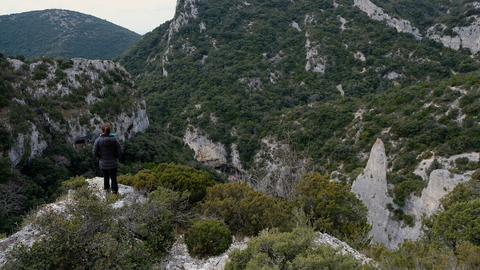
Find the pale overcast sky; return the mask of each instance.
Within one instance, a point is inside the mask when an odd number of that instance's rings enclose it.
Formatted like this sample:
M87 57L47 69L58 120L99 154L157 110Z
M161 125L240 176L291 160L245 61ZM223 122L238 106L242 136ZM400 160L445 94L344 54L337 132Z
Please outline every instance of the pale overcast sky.
M0 15L5 15L30 11L49 9L63 9L80 12L100 18L121 26L143 35L144 34L151 31L158 26L168 20L173 19L177 0L82 0L2 0L0 6Z

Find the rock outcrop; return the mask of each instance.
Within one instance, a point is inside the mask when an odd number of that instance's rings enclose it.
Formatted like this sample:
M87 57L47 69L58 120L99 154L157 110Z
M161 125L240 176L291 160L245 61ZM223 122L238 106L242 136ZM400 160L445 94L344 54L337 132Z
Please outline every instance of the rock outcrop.
M468 173L462 175L452 173L444 169L435 170L431 172L427 187L422 192L420 197L412 195L407 199L405 205L401 209L405 214L414 216L416 221L413 227L408 226L401 221L391 219L392 215L386 204L393 204L393 199L389 194L389 185L386 178L387 168L387 159L383 142L378 138L371 150L369 159L363 173L360 174L352 184L351 191L357 195L362 201L368 209L368 221L372 226L369 236L372 237L372 241L384 244L387 248L394 249L406 239L417 240L421 235L421 224L420 219L424 214L428 216L439 210L441 199L455 188L458 184L466 181L470 178ZM478 157L476 154L470 154L469 156Z
M204 135L200 129L192 127L188 127L186 131L183 140L195 153L194 158L199 161L209 166L216 168L220 168L227 167L231 168L236 171L242 170L239 155L236 144L232 144L230 150L231 161L228 160L228 155L227 150L223 144L219 142L214 142Z
M194 158L198 161L210 166L215 167L219 166L223 164L227 163L227 152L224 146L220 142L215 143L209 139L205 136L200 134L200 130L195 128L191 129L187 129L184 138L184 142L188 144L195 152Z
M452 35L445 35L441 32L448 27L443 24L438 24L431 27L427 30L427 37L443 44L445 46L457 50L461 48L467 48L474 54L480 51L480 18L477 16L472 16L473 23L467 26L457 27L453 27L452 30L455 34L451 36ZM436 29L441 29L441 31L437 31Z
M375 20L380 21L386 20L387 25L394 27L397 31L402 32L409 33L413 35L417 40L421 40L423 38L419 31L416 27L412 26L410 22L406 20L394 18L387 14L379 7L374 4L368 0L354 0L354 5L360 8L363 12L367 13L369 17Z
M104 122L110 122L119 139L124 140L132 137L139 132L144 132L149 125L149 121L146 112L146 103L139 90L134 88L134 83L130 76L120 64L104 60L92 60L76 58L71 60L66 64L54 60L40 61L28 64L16 59L8 59L16 72L20 73L25 84L13 84L14 89L20 92L24 98L22 100L15 98L11 101L20 106L28 105L35 114L23 123L29 131L25 133L25 127L18 132L15 126L19 123L13 123L5 116L0 120L15 136L13 145L8 152L11 163L15 167L19 162L28 160L42 153L48 145L52 134L61 134L66 143L79 146L94 140L96 135L100 133L100 125ZM116 104L117 110L111 110L108 103L122 98L123 104ZM44 76L37 76L39 68L44 72ZM108 102L103 99L109 98Z
M471 178L467 175L454 174L444 169L439 169L431 172L429 179L428 185L422 192L420 197L413 196L409 199L405 208L405 213L415 215L417 219L421 217L424 212L427 216L432 214L439 210L440 204L439 200L449 193L459 184L467 181Z
M389 235L385 232L392 224L390 218L391 214L386 205L394 202L388 193L388 187L386 175L387 169L387 159L383 142L379 139L377 139L370 153L370 157L364 170L353 183L351 189L362 201L368 209L367 219L372 226L370 233L373 242L378 242L386 244L390 243Z
M429 27L422 36L422 33L407 20L394 18L388 14L387 14L379 7L368 0L354 0L354 6L357 6L371 18L380 21L385 21L387 25L395 28L400 32L411 33L417 40L421 40L424 37L440 42L446 47L448 47L457 50L461 48L467 48L474 54L480 51L480 17L477 15L473 15L465 19L471 23L466 26L456 26L451 28L454 34L453 35L443 34L443 31L448 28L445 24L439 23ZM474 3L474 8L478 8L478 4Z
M22 243L27 246L30 246L42 236L42 232L34 228L33 224L28 224L20 230L7 238L0 239L0 269L5 261L5 255L14 245ZM137 201L144 202L146 201L146 197L132 187L120 184L119 185L119 193L122 194L121 199L111 205L115 208L120 208L127 204ZM35 215L41 215L43 211L64 211L67 200L69 200L69 195L66 199L46 205L38 209ZM95 192L100 199L105 199L103 188L103 177L96 177L91 179L86 180L92 188L93 192Z
M233 250L238 249L242 250L246 248L248 244L249 238L245 238L238 241L234 241L228 250L222 254L217 256L205 258L205 259L192 258L188 253L186 245L177 241L173 246L161 264L160 269L165 270L181 269L190 270L223 270L229 259L229 255ZM318 232L314 242L315 245L326 244L334 248L339 249L342 254L351 254L356 259L364 263L368 263L372 265L375 265L374 261L349 246L349 245L330 235Z

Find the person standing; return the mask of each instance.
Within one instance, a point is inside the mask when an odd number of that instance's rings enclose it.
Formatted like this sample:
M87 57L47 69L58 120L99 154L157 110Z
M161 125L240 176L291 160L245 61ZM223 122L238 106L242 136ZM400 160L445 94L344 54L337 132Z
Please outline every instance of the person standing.
M96 140L93 147L92 152L93 156L99 157L99 166L103 173L104 181L104 188L107 193L112 192L115 194L118 194L118 185L116 177L117 171L119 164L118 158L123 154L123 149L119 141L115 136L115 134L111 133L111 128L109 123L104 123L101 127L102 133ZM111 179L111 185L109 184Z

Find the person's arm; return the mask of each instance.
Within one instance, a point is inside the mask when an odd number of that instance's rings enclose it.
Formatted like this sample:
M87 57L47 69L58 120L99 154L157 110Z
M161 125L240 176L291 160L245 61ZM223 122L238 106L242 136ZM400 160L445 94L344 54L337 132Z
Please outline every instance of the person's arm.
M118 157L120 157L123 153L123 149L118 139L115 137L116 142L117 152Z
M99 148L98 144L99 140L97 139L94 144L94 145L92 149L92 155L96 157L100 158Z

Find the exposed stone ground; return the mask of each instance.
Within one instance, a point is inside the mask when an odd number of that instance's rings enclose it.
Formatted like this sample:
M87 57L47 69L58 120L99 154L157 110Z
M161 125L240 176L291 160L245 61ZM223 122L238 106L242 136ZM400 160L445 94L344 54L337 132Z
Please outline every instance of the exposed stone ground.
M246 249L249 238L246 238L235 241L227 251L220 255L203 259L194 258L189 255L186 246L183 242L183 235L179 235L176 242L172 247L164 260L160 264L156 265L156 269L174 270L178 269L187 270L222 270L228 261L229 255L234 249ZM21 243L30 246L43 234L30 225L28 225L9 237L0 240L0 266L5 262L5 253L17 243ZM341 253L349 253L353 254L355 258L364 262L372 261L362 254L352 248L345 243L327 234L319 233L318 239L315 239L315 244L325 243L335 248L341 247ZM113 204L113 207L119 208L126 204L136 201L141 200L145 201L146 197L132 187L119 184L120 199ZM43 211L62 211L71 196L66 196L57 202L46 205L37 212L40 216ZM86 180L89 184L98 195L100 199L105 199L105 195L103 189L103 178L97 176L96 178Z

